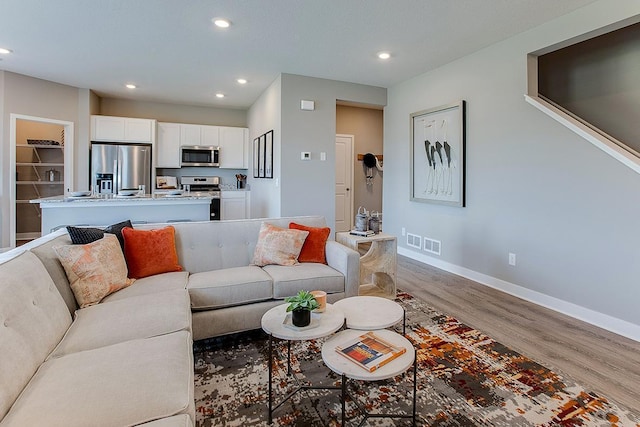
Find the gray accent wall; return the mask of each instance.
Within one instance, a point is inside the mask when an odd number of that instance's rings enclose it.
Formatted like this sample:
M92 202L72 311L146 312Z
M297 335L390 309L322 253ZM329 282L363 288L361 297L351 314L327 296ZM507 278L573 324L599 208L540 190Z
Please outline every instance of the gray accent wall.
M514 285L520 295L529 293L540 300L547 298L553 308L594 314L584 320L602 324L609 320L630 325L640 332L640 259L638 219L640 215L640 175L625 166L525 102L527 54L570 38L630 17L640 13L640 3L635 0L601 0L567 15L390 88L384 119L384 231L398 236L399 249L414 258L468 272L495 284ZM467 100L466 208L458 208L409 201L409 115L414 112L461 100ZM403 226L407 232L440 240L442 251L441 257L428 257L426 252L409 247L401 234ZM508 265L509 252L517 254L517 266ZM630 120L639 120L636 110Z
M274 128L274 179L249 179L252 192L252 217L311 215L321 215L325 217L328 225L333 228L335 221L335 160L336 104L338 100L381 107L386 105L386 89L371 86L282 73L279 78L262 94L249 111L249 126L251 130L250 140ZM315 110L309 111L299 109L301 100L315 101ZM311 152L311 159L307 161L301 160L301 152ZM326 153L326 161L319 160L322 152ZM248 173L252 176L252 164Z
M11 113L74 122L75 142L79 141L78 128L78 123L85 121L88 126L89 116L88 112L79 112L79 89L72 87L5 71L3 73L4 87L4 93L2 97L4 110L0 120L2 124L2 142L1 147L2 169L1 202L2 218L1 241L0 247L5 247L9 245L9 211L10 207L9 192L10 181L9 177L10 127L10 117ZM77 171L82 169L83 159L76 148L73 168ZM74 182L78 184L78 174L74 178Z

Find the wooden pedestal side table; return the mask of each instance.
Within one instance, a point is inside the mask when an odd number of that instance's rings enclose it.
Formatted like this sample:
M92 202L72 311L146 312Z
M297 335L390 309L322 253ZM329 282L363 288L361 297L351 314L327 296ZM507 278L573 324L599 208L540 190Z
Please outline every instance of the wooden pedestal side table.
M397 249L397 241L395 236L383 233L381 233L368 237L352 235L348 232L337 232L335 241L357 251L359 245L367 243L371 245L368 251L360 259L360 282L359 295L367 295L380 296L392 299L396 298Z

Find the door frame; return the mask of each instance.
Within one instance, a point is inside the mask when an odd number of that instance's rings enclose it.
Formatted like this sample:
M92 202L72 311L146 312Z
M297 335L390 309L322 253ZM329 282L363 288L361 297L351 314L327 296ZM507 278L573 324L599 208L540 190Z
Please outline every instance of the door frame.
M355 156L354 152L355 148L355 135L351 134L336 134L336 138L341 137L346 138L350 140L350 149L348 154L349 156L348 161L351 166L351 173L348 179L348 185L350 195L349 214L348 218L349 224L349 229L352 229L354 224L354 189L353 191L354 183L354 172ZM335 198L335 187L334 189L334 200ZM334 148L335 151L335 145Z
M65 137L64 146L64 191L68 191L71 187L73 180L73 157L74 137L74 122L39 117L13 113L10 113L10 127L9 172L9 246L12 248L16 247L16 155L17 121L20 120L43 123L60 125L64 127L64 133Z

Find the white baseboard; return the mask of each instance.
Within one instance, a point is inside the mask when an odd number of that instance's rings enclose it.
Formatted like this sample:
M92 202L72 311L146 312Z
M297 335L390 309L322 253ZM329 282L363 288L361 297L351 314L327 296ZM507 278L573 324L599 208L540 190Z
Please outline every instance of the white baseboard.
M398 247L398 254L469 279L484 285L501 291L533 303L550 309L623 336L640 342L640 325L636 324L601 313L563 300L487 275L419 253L410 250L402 247Z

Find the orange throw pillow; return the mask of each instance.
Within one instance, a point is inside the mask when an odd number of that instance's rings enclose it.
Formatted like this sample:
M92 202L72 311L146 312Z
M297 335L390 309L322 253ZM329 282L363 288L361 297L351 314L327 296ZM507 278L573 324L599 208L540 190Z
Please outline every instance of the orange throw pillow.
M182 271L182 267L178 264L178 258L175 243L175 229L171 225L163 228L150 230L139 230L132 228L124 228L122 231L124 238L124 252L129 272L129 278L141 278L161 273Z
M326 243L330 233L330 227L310 227L292 222L288 225L290 229L295 229L309 232L298 258L298 262L306 262L327 264L325 250Z

